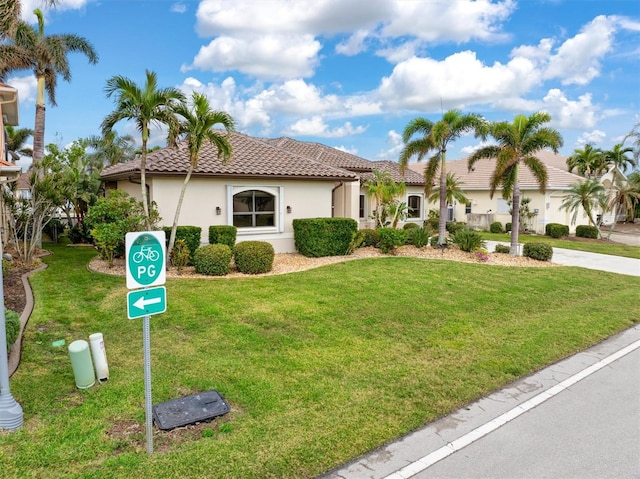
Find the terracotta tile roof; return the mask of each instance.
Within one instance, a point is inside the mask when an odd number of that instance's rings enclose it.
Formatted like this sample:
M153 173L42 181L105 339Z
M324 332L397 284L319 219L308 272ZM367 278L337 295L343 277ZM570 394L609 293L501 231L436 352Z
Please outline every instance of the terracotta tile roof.
M495 167L495 160L481 160L475 163L473 172L468 171L466 158L447 162L447 171L455 174L461 182L463 190L488 190L491 176ZM546 165L548 174L547 189L566 189L571 185L584 179L579 176L566 171L566 156L557 155L550 151L542 151L536 155ZM538 184L528 168L524 167L520 169L519 181L521 189L538 189ZM425 163L412 163L408 167L415 171L424 171Z
M233 153L231 161L225 165L217 157L217 150L207 142L201 149L198 167L194 172L194 176L217 176L296 178L355 181L358 177L353 173L324 163L308 157L276 146L273 142L251 137L241 133L235 133L230 136ZM148 154L146 171L149 176L175 174L182 175L186 172L189 160L186 141L179 144L177 149L171 148L160 149ZM101 176L103 180L123 178L132 175L139 175L140 158L127 163L123 163L104 169Z
M376 162L371 162L373 169L389 172L394 181L399 182L404 181L407 186L424 186L424 177L422 174L411 169L406 169L404 175L401 174L399 164L392 161L378 161ZM369 172L364 172L360 174L361 181L365 181L368 179L373 178L373 173Z
M372 171L372 162L352 154L324 145L317 143L299 141L284 137L273 139L265 139L265 141L280 148L315 160L331 166L346 169L352 171Z

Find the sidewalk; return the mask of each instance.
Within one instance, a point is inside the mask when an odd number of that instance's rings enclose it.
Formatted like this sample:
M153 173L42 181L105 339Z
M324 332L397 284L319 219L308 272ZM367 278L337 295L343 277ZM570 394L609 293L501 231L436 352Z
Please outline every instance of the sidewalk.
M467 479L504 478L599 478L640 477L640 342L640 324L590 348L520 380L474 403L322 476L321 479L398 479L463 478ZM555 248L552 262L568 266L575 266L640 277L640 260ZM497 242L487 242L488 249L492 252Z

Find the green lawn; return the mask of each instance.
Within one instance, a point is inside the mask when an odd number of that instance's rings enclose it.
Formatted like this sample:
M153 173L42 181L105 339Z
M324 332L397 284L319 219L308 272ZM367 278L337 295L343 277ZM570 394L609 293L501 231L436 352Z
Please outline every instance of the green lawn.
M555 239L548 236L544 236L520 234L518 238L519 243L536 242L545 242L549 244L553 247L582 251L604 254L640 259L640 247L615 243L593 242L584 242L561 239ZM502 234L482 232L483 239L493 241L510 242L511 238L509 234Z
M47 269L32 276L36 306L25 336L22 365L11 380L12 393L24 408L24 427L12 433L0 434L0 469L3 477L170 478L290 478L313 477L443 415L503 385L639 322L640 278L574 268L517 268L394 257L352 261L294 274L248 279L167 280L168 312L151 318L153 403L215 388L232 404L233 412L202 430L155 434L156 453L146 454L142 338L142 320L127 320L125 279L88 272L86 264L95 253L91 249L53 246ZM76 389L66 348L54 349L51 341L83 339L100 330L104 335L110 371L109 382L84 391Z

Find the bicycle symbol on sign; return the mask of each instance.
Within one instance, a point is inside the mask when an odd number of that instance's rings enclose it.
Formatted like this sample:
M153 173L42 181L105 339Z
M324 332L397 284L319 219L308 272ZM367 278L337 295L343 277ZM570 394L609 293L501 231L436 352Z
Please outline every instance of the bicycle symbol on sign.
M149 246L142 246L141 249L133 254L132 259L135 264L140 263L144 260L152 261L156 261L160 258L160 254L151 247Z

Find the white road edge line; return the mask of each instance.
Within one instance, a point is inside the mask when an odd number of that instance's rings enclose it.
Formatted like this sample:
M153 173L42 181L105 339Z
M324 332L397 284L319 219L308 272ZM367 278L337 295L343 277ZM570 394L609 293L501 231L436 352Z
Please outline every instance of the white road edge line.
M443 459L492 432L500 427L558 394L576 383L635 350L640 348L640 339L623 348L568 378L549 389L533 397L512 409L481 426L425 456L413 462L384 478L385 479L408 479Z

